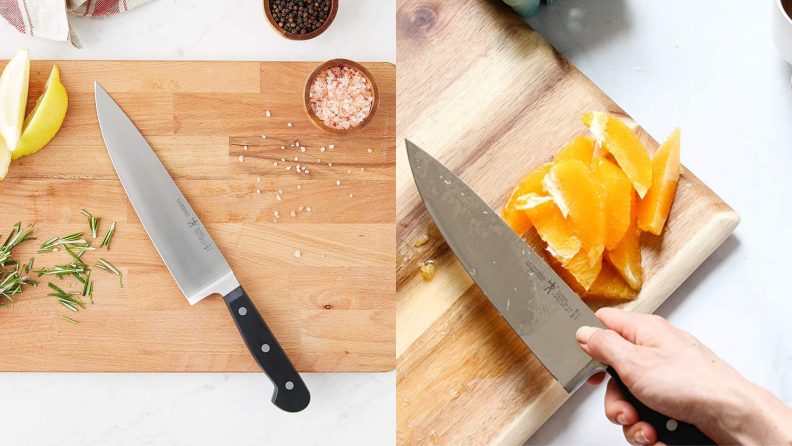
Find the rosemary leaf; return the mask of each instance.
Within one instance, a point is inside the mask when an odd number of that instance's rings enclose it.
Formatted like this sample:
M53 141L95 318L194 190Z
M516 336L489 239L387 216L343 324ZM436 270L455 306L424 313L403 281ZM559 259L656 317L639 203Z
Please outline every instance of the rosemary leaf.
M119 284L122 289L123 287L122 280L122 276L121 272L114 267L103 259L99 258L98 261L102 263L106 268L101 268L107 270L119 276ZM96 264L94 266L100 267L102 266Z
M100 248L103 246L107 246L108 251L109 249L109 244L114 232L115 222L113 222L110 228L106 234L101 244L100 243Z
M72 323L77 324L78 322L74 320L64 316L58 316L61 318L67 321Z
M78 312L78 310L74 307L68 303L62 300L59 300L59 304L60 303L74 312Z

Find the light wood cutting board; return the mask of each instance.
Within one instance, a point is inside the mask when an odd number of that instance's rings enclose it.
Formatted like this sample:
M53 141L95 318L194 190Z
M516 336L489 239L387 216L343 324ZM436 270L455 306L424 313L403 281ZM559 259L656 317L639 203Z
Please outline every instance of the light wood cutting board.
M619 116L635 128L651 151L659 145L612 101L498 0L461 0L453 3L400 0L397 7L398 66L397 135L397 444L453 445L522 444L569 396L536 359L478 289L444 243L418 195L409 168L403 141L406 137L434 155L481 195L495 209L500 209L516 183L529 169L549 161L563 143L587 131L579 119L587 110L602 110ZM638 300L619 306L633 311L652 312L725 240L739 222L739 216L686 169L681 177L675 203L663 237L645 236L642 241L647 280ZM431 282L422 281L418 264L431 258L437 262L437 275ZM413 242L428 233L431 242L416 249ZM607 304L592 301L593 309Z
M35 255L34 269L70 262L66 252L34 254L44 240L89 229L81 208L100 218L100 238L113 222L117 223L110 250L85 254L88 261L102 257L123 271L124 289L110 274L94 269L94 305L74 314L49 297L46 276L37 289L28 288L15 304L0 308L0 371L165 372L259 372L219 294L211 296L191 307L166 269L135 214L113 168L99 131L93 96L93 81L98 81L121 106L144 135L211 234L238 278L300 372L368 372L393 370L395 363L395 274L392 264L395 210L395 65L383 63L365 63L378 82L382 102L372 123L360 132L343 138L322 132L309 121L303 107L303 84L318 63L220 62L58 61L62 80L69 94L69 109L63 126L51 144L39 152L12 162L9 176L0 183L0 232L4 239L13 223L35 221L34 234L38 240L20 245L13 254L24 262ZM52 66L51 60L32 62L29 110L41 92ZM63 290L74 290L78 282L51 278ZM77 326L61 320L59 314L77 319ZM308 173L296 173L296 164L308 165ZM290 145L293 139L307 148L306 153Z

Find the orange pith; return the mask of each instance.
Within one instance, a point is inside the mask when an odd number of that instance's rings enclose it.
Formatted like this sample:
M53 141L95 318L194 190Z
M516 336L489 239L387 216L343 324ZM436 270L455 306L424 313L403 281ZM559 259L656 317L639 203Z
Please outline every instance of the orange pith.
M532 193L542 193L543 188L542 181L553 165L549 163L540 166L531 171L524 177L513 191L509 199L501 212L501 216L506 223L519 235L523 235L532 225L531 221L524 211L515 209L516 202L519 197Z
M592 173L604 186L607 193L605 205L605 211L607 224L606 233L606 249L614 249L629 228L633 192L633 188L630 181L621 169L607 159L597 157L592 163Z
M638 213L637 198L633 192L633 198L630 225L622 239L614 249L606 251L605 256L607 260L621 275L628 284L635 290L640 290L642 286L644 278L644 274L642 266L642 257L640 245L640 237L641 231L638 227Z
M579 136L568 143L561 148L555 156L554 161L556 163L573 159L579 160L587 166L591 165L595 147L596 141L592 138L588 136Z
M536 194L529 194L518 199L517 209L523 209L531 220L539 235L548 245L547 250L556 258L563 263L567 262L581 250L581 242L575 235L574 230L568 220L565 219L557 205L548 197L542 197Z
M652 183L652 162L646 149L636 134L625 124L620 120L603 112L590 112L581 119L589 128L599 144L604 149L611 153L632 183L641 198L645 196Z
M639 204L638 217L638 226L645 231L660 235L670 211L675 195L680 173L680 143L681 131L677 127L656 153L652 161L653 167L653 178L652 185Z
M589 266L594 267L600 259L605 246L606 231L605 201L607 196L605 188L593 175L587 166L577 160L567 160L554 165L543 181L545 189L571 223L575 233L582 245L582 250L589 260Z

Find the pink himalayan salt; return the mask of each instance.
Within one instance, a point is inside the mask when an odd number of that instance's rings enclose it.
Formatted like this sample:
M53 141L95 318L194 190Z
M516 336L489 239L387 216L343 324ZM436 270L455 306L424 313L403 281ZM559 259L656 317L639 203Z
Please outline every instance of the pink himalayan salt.
M337 129L348 129L356 126L363 122L371 111L373 103L373 91L367 79L360 73L353 69L345 67L332 67L324 70L316 77L311 87L310 100L313 111L322 122L329 127Z

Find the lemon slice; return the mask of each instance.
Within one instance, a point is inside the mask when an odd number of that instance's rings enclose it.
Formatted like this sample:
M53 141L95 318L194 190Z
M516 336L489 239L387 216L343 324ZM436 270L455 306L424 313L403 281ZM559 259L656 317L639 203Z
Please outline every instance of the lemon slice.
M0 78L0 125L0 134L10 150L15 150L21 135L28 93L30 58L28 50L22 49L7 64Z
M7 174L8 170L11 160L11 153L9 149L8 149L2 136L0 136L0 182L4 179Z
M60 81L58 68L55 64L45 87L44 92L37 101L36 105L24 121L21 138L15 149L12 149L12 158L16 159L34 153L44 147L56 134L62 125L68 106L68 98L65 88Z

